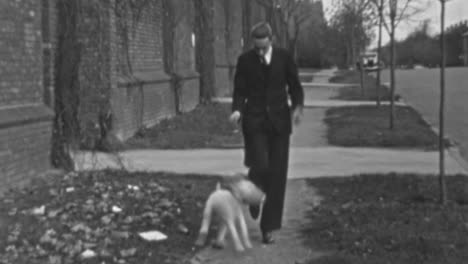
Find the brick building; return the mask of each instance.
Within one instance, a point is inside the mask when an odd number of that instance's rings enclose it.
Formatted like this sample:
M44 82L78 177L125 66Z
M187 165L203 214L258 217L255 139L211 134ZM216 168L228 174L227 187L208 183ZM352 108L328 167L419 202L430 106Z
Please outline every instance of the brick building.
M194 19L196 15L193 1L173 0L135 1L133 6L124 1L106 0L107 4L96 5L94 1L82 1L80 8L76 7L76 35L73 40L72 48L62 47L61 50L71 50L78 45L80 50L78 66L74 68L78 77L74 81L73 86L79 90L77 107L79 127L81 131L79 136L85 146L93 147L102 133L101 119L109 119L112 134L120 140L126 139L134 134L140 128L154 125L160 120L174 115L178 109L182 112L191 110L198 104L200 92L198 74L195 69ZM248 38L245 30L265 16L261 7L251 1L227 0L223 1L212 1L215 64L214 75L214 96L226 96L232 93L232 81L237 57L243 50L243 39ZM243 16L245 5L249 5L250 16ZM77 56L69 52L70 59L64 61L72 61ZM67 23L59 22L61 26Z
M198 103L198 84L194 66L193 49L190 38L192 30L186 30L187 20L183 20L175 31L178 37L177 48L186 48L188 55L180 59L174 59L175 70L171 73L166 71L164 60L163 21L164 17L163 1L139 1L135 6L131 6L125 1L108 0L108 4L97 4L93 1L83 1L80 6L65 6L75 13L77 18L72 21L76 26L71 43L66 43L59 50L66 51L72 49L66 46L78 47L81 52L78 56L68 52L63 55L71 58L64 59L65 62L76 61L77 65L74 69L77 77L73 79L73 86L79 90L78 117L81 143L88 147L94 147L104 128L101 120L105 119L109 124L111 133L120 140L124 140L131 136L140 128L154 125L160 120L175 114L175 96L170 74L177 73L185 80L179 90L179 108L185 111L193 109ZM184 33L189 37L180 37ZM64 20L70 19L63 16ZM71 29L60 29L66 31Z
M47 1L0 1L0 153L0 174L3 187L21 182L49 168L49 159L53 112L50 107L50 90L52 86L50 62L51 56L49 48L52 44L50 36L54 32L49 26L52 19L49 15L43 18L42 12L48 10L48 6L40 4ZM46 27L46 31L42 33L41 27ZM43 53L47 53L47 57L43 60ZM43 40L47 45L42 45Z
M126 1L108 0L84 0L80 1L58 0L22 0L18 1L0 1L0 180L3 186L10 186L44 172L51 167L51 146L62 140L56 134L74 138L71 143L75 147L94 148L103 137L111 136L122 141L133 135L138 129L156 124L160 120L180 112L190 111L199 103L200 91L200 77L196 70L195 55L196 49L195 22L197 14L193 1L183 0ZM232 92L232 82L237 56L249 46L249 30L252 25L265 17L265 11L252 0L216 0L212 2L213 18L214 78L215 96L227 96Z

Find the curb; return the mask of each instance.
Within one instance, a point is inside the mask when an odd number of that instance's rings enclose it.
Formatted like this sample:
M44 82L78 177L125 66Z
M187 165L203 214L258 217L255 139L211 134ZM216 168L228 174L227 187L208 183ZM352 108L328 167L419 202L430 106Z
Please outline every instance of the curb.
M327 83L309 82L304 82L300 83L304 86L304 88L318 87L329 88L341 88L352 87L357 86L357 84L349 83Z
M446 150L452 158L454 158L457 162L465 171L468 175L468 161L467 161L462 157L461 152L459 145L456 141L445 135L444 140L448 140L452 146L446 147ZM423 121L427 124L434 133L438 136L440 135L439 130L438 128L431 123L420 113L415 108L411 106L414 110L416 110L421 117Z
M467 161L462 157L460 149L457 145L456 147L450 147L448 150L448 151L452 158L456 160L459 165L464 169L466 174L468 174L468 161Z
M244 149L243 144L220 144L218 145L214 145L209 148L213 149Z

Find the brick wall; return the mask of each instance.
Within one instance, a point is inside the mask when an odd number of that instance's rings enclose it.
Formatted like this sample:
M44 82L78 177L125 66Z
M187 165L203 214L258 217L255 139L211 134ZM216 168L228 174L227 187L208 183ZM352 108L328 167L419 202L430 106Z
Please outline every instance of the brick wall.
M215 57L216 63L215 78L216 96L226 96L231 95L232 90L234 70L237 58L242 51L242 2L237 0L222 0L218 1L214 1L214 20L215 42Z
M57 17L56 0L41 0L42 28L42 39L43 61L43 102L52 109L54 106L54 81L55 83L54 74L55 68L54 70L55 59L57 48L56 27L57 21Z
M4 149L0 154L0 181L3 186L12 186L26 181L44 172L50 168L50 143L52 130L51 123L48 119L42 118L42 121L38 120L10 126L0 128L0 141ZM50 112L45 112L44 115L50 115ZM38 109L33 110L38 112Z
M113 132L120 140L130 137L140 128L154 125L160 120L175 114L174 95L170 83L170 77L164 72L163 57L162 24L163 20L162 0L155 1L139 1L148 3L140 10L128 10L115 14L113 20L114 24L111 28L111 42L116 44L113 48L112 57L112 79L117 80L112 83L111 100L113 114ZM125 27L127 27L127 39L125 35ZM139 12L139 17L134 16ZM128 19L123 23L122 19Z
M2 58L0 62L1 72L0 90L1 92L0 103L2 106L35 103L40 101L42 97L42 91L38 88L42 85L41 70L42 66L41 55L41 15L39 2L33 1L0 1L0 11L1 19L0 28L1 32L0 36L1 40L0 57Z
M181 0L164 0L164 28L163 32L164 44L164 50L165 69L169 74L178 76L181 80L179 90L179 104L178 109L182 112L186 112L192 110L198 105L200 95L199 82L200 84L199 75L196 71L195 60L194 32L195 30L195 10L193 1ZM173 89L177 89L174 86L178 84L173 83Z
M78 77L79 99L78 118L80 124L82 145L89 147L94 147L93 145L101 135L99 131L99 119L101 115L105 115L109 111L110 85L110 59L111 55L110 48L110 4L106 1L102 1L101 4L96 4L96 1L88 1L82 0L77 20L76 45L80 49L78 61L79 65L76 74ZM76 63L71 61L69 63ZM61 52L67 52L66 50Z
M80 54L78 86L80 90L79 119L82 132L81 136L85 146L92 147L93 137L99 137L100 116L110 114L112 122L112 134L123 140L133 135L138 129L156 124L160 119L175 115L174 95L170 85L170 77L164 72L163 57L162 28L162 0L152 1L136 1L136 7L132 9L127 1L107 0L97 6L94 1L83 1L81 6L84 10L79 13L78 42L80 49Z
M44 91L43 86L42 40L41 29L42 25L41 15L43 2L34 0L24 1L0 1L0 133L0 180L3 187L13 185L31 178L43 172L49 168L52 111L43 104Z

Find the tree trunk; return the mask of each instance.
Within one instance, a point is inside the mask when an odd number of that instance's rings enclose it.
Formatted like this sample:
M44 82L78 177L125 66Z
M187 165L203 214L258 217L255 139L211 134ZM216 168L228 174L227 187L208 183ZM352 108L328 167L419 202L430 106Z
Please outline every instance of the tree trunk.
M441 0L441 31L440 42L441 56L440 79L440 97L439 120L439 173L440 195L440 203L445 204L447 199L446 194L445 171L445 156L444 127L444 119L445 97L445 67L446 61L445 38L445 0Z
M391 55L390 53L391 59L391 83L390 114L390 129L393 130L394 128L394 121L395 115L394 104L395 84L395 74L396 60L395 56L396 51L395 44L395 19L393 18L391 22L391 37L390 35L391 41Z
M354 68L356 67L356 64L353 64L352 60L351 59L351 52L352 54L351 50L350 46L351 46L349 42L346 41L346 64L348 67L351 66Z
M213 24L214 14L214 5L213 0L194 0L195 14L196 50L196 61L197 69L200 75L200 99L201 103L206 103L210 102L215 93L215 61L214 40L215 40Z
M289 42L291 53L295 61L297 62L298 58L296 57L298 56L297 52L297 48L299 36L300 30L300 23L296 21L294 24L294 32L293 36Z
M364 62L363 58L359 58L359 62L360 68L359 66L360 76L360 80L361 92L361 96L364 97L365 95L365 73Z
M376 90L376 103L379 108L381 104L380 92L381 80L381 71L380 66L382 50L382 37L383 17L383 0L380 0L379 7L379 28L378 49L377 48L378 56L377 65L378 69L377 71Z
M55 84L54 88L55 100L54 107L55 112L53 132L51 157L53 166L59 168L66 170L74 170L74 165L70 151L78 148L80 139L80 126L78 118L78 113L80 102L80 89L78 79L78 74L81 55L81 47L78 41L77 31L79 3L74 1L60 0L57 3L58 34L57 53L55 60Z
M242 13L243 29L243 51L247 51L250 47L250 29L252 25L250 20L251 16L251 7L252 3L251 0L243 0L242 3L242 9L243 15Z
M180 105L180 89L181 83L180 78L177 74L175 65L177 53L175 50L176 43L175 40L175 30L177 22L175 20L175 16L174 3L171 2L171 0L165 0L162 2L164 11L163 26L163 34L164 62L165 70L171 77L171 85L174 92L175 110L176 114L181 114Z

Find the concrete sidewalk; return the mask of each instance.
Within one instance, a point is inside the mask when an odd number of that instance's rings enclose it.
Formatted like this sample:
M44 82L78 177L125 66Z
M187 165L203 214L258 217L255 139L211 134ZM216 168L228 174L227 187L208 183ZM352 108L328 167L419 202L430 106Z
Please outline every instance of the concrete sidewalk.
M318 82L302 82L303 87L306 88L326 87L331 88L337 88L352 87L356 86L356 84L348 83L330 83L322 82L324 83Z
M438 173L438 152L434 151L406 150L370 148L347 148L326 146L312 148L292 147L290 151L289 179L340 176L347 176L360 173L400 172L405 173ZM78 170L89 170L110 168L119 169L122 163L128 171L147 171L151 172L164 171L180 173L211 174L222 174L230 175L247 171L243 166L243 149L200 149L198 150L143 150L127 151L119 154L120 161L113 154L101 153L92 154L87 152L77 153L75 159ZM451 155L452 151L446 151L446 170L448 174L466 173L465 168Z
M362 101L354 100L356 101L344 100L330 100L332 99L326 100L314 100L307 98L313 96L313 92L306 92L304 104L304 107L313 108L313 107L330 108L334 107L357 106L372 106L377 104L372 101ZM213 98L213 102L224 103L232 103L232 98L223 97ZM396 106L405 106L405 103L400 101L395 103ZM380 105L388 105L391 103L387 101L383 101ZM309 97L307 94L311 94ZM329 92L332 93L332 91Z

